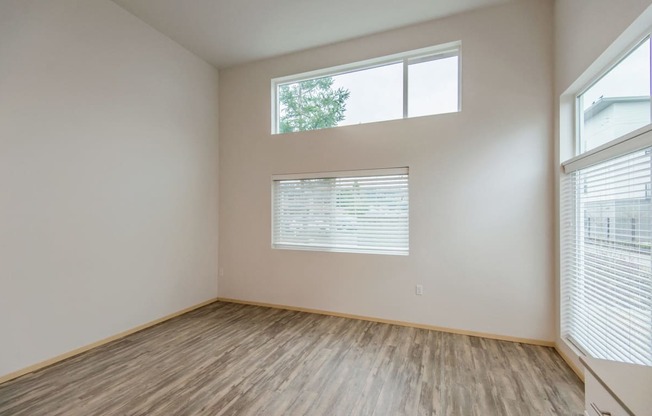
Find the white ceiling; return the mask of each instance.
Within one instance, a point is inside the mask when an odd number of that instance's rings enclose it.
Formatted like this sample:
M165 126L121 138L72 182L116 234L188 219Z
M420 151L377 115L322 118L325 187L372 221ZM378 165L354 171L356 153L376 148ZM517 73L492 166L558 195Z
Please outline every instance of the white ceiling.
M473 9L505 2L510 0L272 0L112 0L207 61L220 68L349 39L438 18Z

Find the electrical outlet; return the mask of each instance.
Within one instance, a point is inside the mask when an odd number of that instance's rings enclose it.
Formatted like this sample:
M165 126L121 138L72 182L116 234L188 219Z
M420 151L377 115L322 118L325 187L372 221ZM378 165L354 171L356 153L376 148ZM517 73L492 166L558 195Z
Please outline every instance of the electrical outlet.
M416 287L416 295L423 295L423 285L419 284L417 284Z
M224 276L224 269L220 267L219 270L219 276L222 277Z

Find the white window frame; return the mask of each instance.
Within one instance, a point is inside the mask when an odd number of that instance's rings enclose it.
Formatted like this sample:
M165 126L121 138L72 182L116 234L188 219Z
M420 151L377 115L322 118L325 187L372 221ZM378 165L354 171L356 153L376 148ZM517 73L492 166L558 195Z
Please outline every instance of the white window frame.
M275 78L271 80L271 135L284 134L279 132L280 116L278 97L278 91L280 86L309 80L367 70L392 64L403 62L403 119L408 118L408 65L434 60L448 58L454 56L458 56L458 87L457 108L455 112L460 112L462 108L462 51L461 40L438 45L409 51L366 60L307 72L293 75Z
M409 256L409 167L397 167L395 168L386 168L314 173L284 174L276 174L271 176L271 233L271 249L289 250L335 252L344 253L371 254ZM276 181L293 180L322 179L344 178L393 176L394 175L407 175L408 191L407 190L408 206L407 233L408 243L405 250L399 250L376 248L372 249L358 248L343 248L323 246L303 245L289 245L275 242L275 239L275 194L274 186Z
M575 172L624 155L648 148L652 145L652 123L625 134L591 150L582 152L581 136L583 125L583 113L581 96L624 60L643 43L649 38L652 43L652 31L650 27L635 37L635 41L627 43L620 53L611 55L616 57L607 62L602 60L603 65L597 72L594 67L590 78L584 74L581 78L583 82L579 88L571 86L570 90L576 93L565 92L560 98L560 116L562 123L560 135L560 153L565 144L570 144L571 140L563 141L564 136L572 134L572 153L568 159L561 161L560 186L567 176ZM560 331L559 335L563 342L577 354L588 355L587 351L568 334L564 333L564 308L565 300L560 298L559 307L559 325ZM565 284L564 266L560 263L560 295L564 295L563 289ZM572 209L576 218L580 203L579 198L574 201ZM564 196L560 194L560 221L564 203L570 203L564 200ZM560 227L560 249L563 249L563 223ZM560 260L563 260L565 253L560 251ZM565 102L570 105L567 109L565 114L564 109ZM573 101L567 102L568 97ZM567 126L569 130L564 131ZM579 79L575 84L579 84Z

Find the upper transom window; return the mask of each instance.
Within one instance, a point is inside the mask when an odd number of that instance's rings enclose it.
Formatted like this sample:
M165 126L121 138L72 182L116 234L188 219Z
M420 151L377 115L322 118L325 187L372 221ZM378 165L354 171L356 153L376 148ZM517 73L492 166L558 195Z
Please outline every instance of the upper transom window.
M272 105L272 134L295 132L437 114L456 112L460 110L460 42L427 48L365 61L272 80L273 107Z
M581 154L596 148L649 124L651 115L650 98L650 37L647 37L621 60L580 94L577 96L578 138L577 154Z

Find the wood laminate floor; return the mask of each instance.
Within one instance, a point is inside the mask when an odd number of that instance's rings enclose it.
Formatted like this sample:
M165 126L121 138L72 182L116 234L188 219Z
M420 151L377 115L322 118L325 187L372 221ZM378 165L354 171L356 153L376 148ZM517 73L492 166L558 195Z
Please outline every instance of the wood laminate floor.
M0 415L24 416L159 415L392 415L515 415L582 415L584 386L553 349L535 346L357 320L221 302L207 306L39 371L0 385Z

